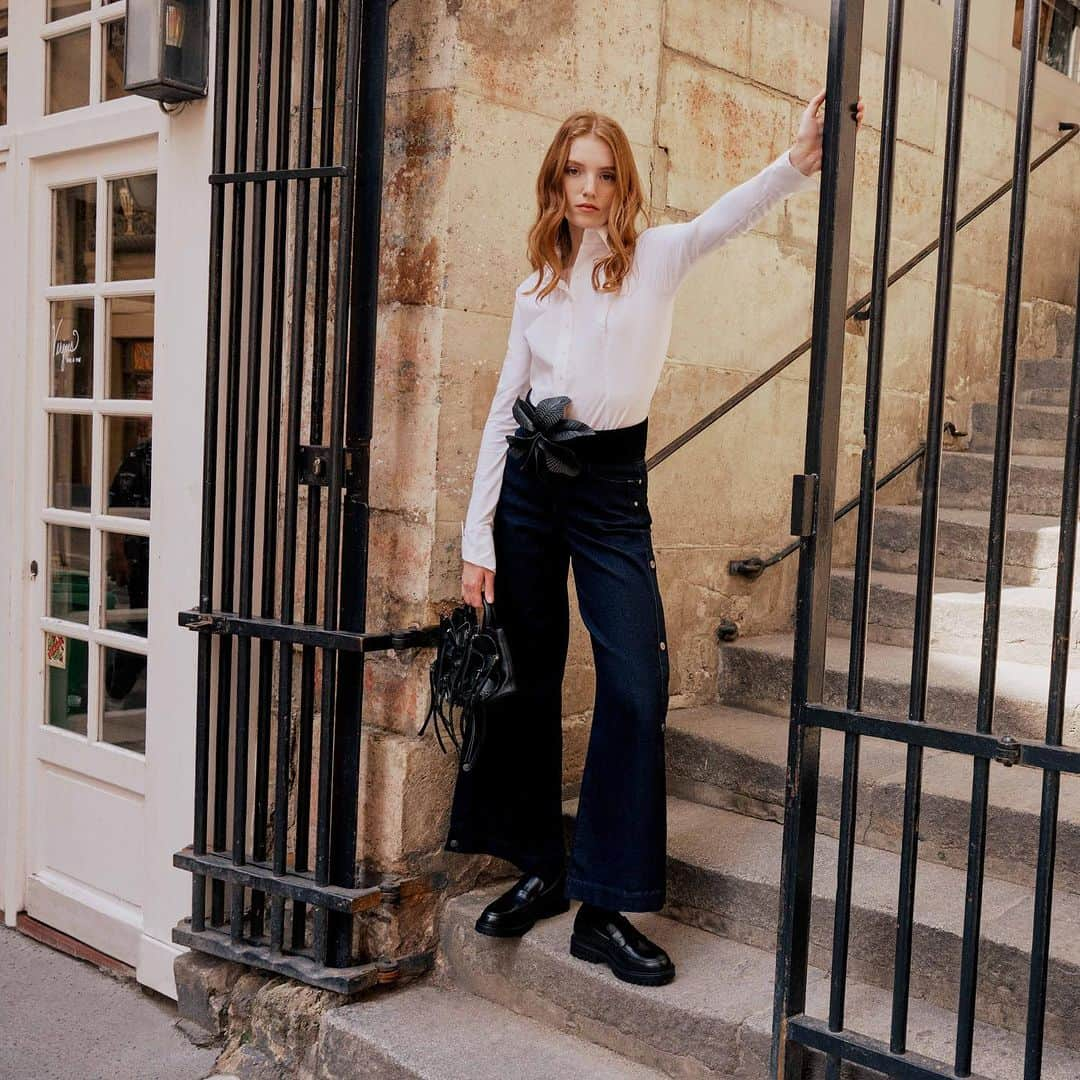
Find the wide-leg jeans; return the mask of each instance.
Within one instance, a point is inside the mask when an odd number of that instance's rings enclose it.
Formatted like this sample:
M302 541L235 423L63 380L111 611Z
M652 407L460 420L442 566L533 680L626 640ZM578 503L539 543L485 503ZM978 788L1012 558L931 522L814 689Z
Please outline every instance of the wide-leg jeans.
M589 634L595 666L594 708L567 870L566 896L621 911L657 911L664 905L666 874L666 806L665 737L669 676L665 621L653 550L644 449L645 420L634 427L633 451L627 456L627 440L589 437L573 442L589 450L576 477L537 471L508 452L493 526L496 555L495 610L507 634L520 691L488 710L485 742L475 767L466 774L459 767L445 850L482 853L508 859L525 872L565 861L562 818L562 687L569 637L568 567L572 565L580 615ZM620 459L605 461L614 446Z

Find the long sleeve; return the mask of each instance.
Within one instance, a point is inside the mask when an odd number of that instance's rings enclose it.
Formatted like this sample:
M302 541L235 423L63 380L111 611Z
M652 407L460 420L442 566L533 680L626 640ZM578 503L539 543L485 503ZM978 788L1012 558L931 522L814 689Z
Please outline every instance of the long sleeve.
M653 283L664 291L673 292L696 262L728 240L749 230L779 201L790 195L817 185L817 174L806 175L790 162L789 150L782 154L753 177L731 189L692 220L656 226L642 234L642 241L646 241L641 255L650 268Z
M525 395L530 383L530 349L525 337L526 319L524 303L517 295L510 327L508 345L497 385L482 434L467 515L462 524L461 554L464 560L495 570L496 565L492 526L501 486L505 458L509 448L506 436L514 432L518 425L512 411L515 398Z

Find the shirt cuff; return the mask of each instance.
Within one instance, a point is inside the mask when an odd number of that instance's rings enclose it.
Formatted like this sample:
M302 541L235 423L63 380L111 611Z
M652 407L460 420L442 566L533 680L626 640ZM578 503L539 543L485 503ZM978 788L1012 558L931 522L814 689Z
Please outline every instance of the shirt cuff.
M495 571L496 564L492 529L476 529L466 530L464 521L461 521L461 549L462 559Z
M806 189L816 184L819 173L815 172L808 175L804 173L790 161L790 148L788 148L775 160L774 164L777 168L784 181L785 188L792 192Z

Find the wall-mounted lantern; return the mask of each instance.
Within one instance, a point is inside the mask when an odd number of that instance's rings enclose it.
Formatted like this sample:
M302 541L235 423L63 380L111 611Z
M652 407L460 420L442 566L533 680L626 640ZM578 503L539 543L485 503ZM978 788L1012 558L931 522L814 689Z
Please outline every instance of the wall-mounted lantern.
M132 93L166 102L175 102L207 96L209 33L207 0L127 0L125 64L125 89Z

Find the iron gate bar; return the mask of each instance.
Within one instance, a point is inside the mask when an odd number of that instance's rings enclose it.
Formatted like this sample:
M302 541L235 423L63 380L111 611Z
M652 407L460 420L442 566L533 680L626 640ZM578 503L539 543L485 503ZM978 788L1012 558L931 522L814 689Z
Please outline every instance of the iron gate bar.
M230 611L234 603L237 469L236 464L239 450L240 354L243 326L244 264L240 256L245 240L246 192L243 187L234 188L231 218L232 235L229 268L226 362L225 441L224 491L220 513L223 554L220 583L220 605ZM217 704L217 743L215 749L216 774L214 800L214 851L224 851L227 846L227 831L229 760L232 714L230 693L219 693ZM234 169L243 167L247 147L248 99L250 68L251 4L242 3L237 26L237 53L239 64L235 71L235 103L233 141ZM226 636L220 640L218 655L218 687L231 687L233 680L233 640ZM230 935L235 943L240 940L243 920L242 895L232 889L229 915ZM212 922L216 925L224 921L224 882L214 880L212 890ZM241 739L239 721L236 726L236 740Z
M1017 345L1027 207L1028 169L1031 151L1037 36L1040 0L1025 0L1021 48L1011 201L993 471L988 538L980 674L976 726L982 734L993 730L1006 527L1016 378ZM968 858L954 1070L958 1076L970 1076L974 1031L985 858L990 763L985 759L975 759L973 773L968 845Z
M354 464L353 483L346 487L344 500L334 500L330 538L335 548L345 542L356 557L343 561L340 579L327 573L326 594L338 608L337 624L342 630L362 632L366 623L368 563L370 449L373 427L379 276L381 205L385 135L385 98L388 73L389 37L388 2L364 3L362 27L357 27L349 46L359 52L359 65L370 77L347 87L348 108L359 115L359 122L346 129L350 158L356 162L355 173L343 184L342 215L348 210L351 245L339 242L339 269L348 285L349 305L338 304L331 435L331 491L343 489L344 449L349 451ZM357 839L360 732L363 698L363 672L360 664L338 663L335 655L332 664L324 668L324 685L336 676L337 716L343 723L335 734L332 793L327 808L337 826L335 842L327 851L325 872L332 881L354 873ZM342 919L331 916L332 945L338 959L350 949L349 928ZM345 340L350 350L350 375L346 380Z
M866 639L869 610L870 562L873 538L883 347L887 312L888 268L904 8L903 0L890 0L888 13L877 197L877 210L873 258L869 328L863 429L865 441L861 457L856 553L852 603L847 700L849 711L862 707ZM841 808L830 984L829 1031L838 1032L844 1029L858 793L860 735L849 731L845 736L841 789ZM826 1062L826 1080L840 1080L841 1056L832 1053ZM923 456L923 447L908 457L909 462Z
M312 325L311 394L309 408L309 442L317 446L322 440L326 343L328 331L329 242L332 187L324 176L318 179L316 215L316 252L314 309L318 325ZM316 478L310 476L311 447L302 445L297 448L298 460L297 484L307 484L303 619L307 623L316 623L319 613L319 553L321 549L322 492ZM336 80L326 78L326 72L333 69L337 53L339 8L336 0L325 4L323 35L319 155L323 167L329 167L334 159L334 132L336 113ZM299 785L302 791L310 792L315 701L315 649L304 646L301 656ZM310 798L297 802L294 862L298 870L308 870L309 851ZM296 904L293 913L293 944L298 947L306 934L307 912L305 905ZM328 488L327 507L332 505L334 488ZM325 698L320 705L324 716L328 707ZM353 119L345 115L342 123L347 127Z
M200 563L200 611L209 612L213 606L215 534L212 524L215 519L217 484L218 407L221 351L220 329L221 315L220 305L216 300L220 293L223 267L224 188L211 188L208 285L208 318L203 453L202 541ZM193 847L196 854L205 854L207 849L207 821L209 806L209 783L211 668L216 643L208 636L201 635L198 642L197 663L196 750L195 754ZM216 171L224 170L227 144L228 78L228 44L230 33L230 2L217 4L214 107L213 166ZM205 930L205 876L194 875L192 885L192 930L198 934Z
M845 1032L841 1035L830 1031L825 1022L809 1016L801 1015L790 1018L789 1023L792 1036L804 1045L835 1057L842 1056L845 1060L874 1070L899 1080L947 1080L955 1074L942 1072L940 1062L913 1052L898 1054L890 1050L887 1044L858 1033ZM988 1080L984 1077L974 1076L971 1080Z
M259 410L263 356L263 304L267 189L265 183L254 184L252 207L250 278L248 305L244 450L243 463L240 554L239 614L243 619L252 615L254 602L254 570L258 457L260 433ZM246 862L251 661L251 638L241 636L237 642L236 713L232 853L234 865L241 866ZM260 0L254 153L256 169L265 169L268 159L274 0ZM232 889L231 933L234 940L241 939L244 922L244 889ZM251 920L253 934L262 921L263 894L252 894ZM256 734L257 758L269 733L262 714L258 714ZM255 804L259 804L262 776L255 775ZM250 46L250 27L245 45ZM258 641L260 657L264 645Z
M855 156L856 125L846 110L858 100L863 26L863 0L832 0L823 135L823 164L819 211L808 410L803 473L818 476L817 531L805 540L800 555L795 614L795 647L791 694L792 716L799 715L805 702L823 697L827 609L831 572L831 550L845 322ZM770 1070L773 1076L793 1080L802 1073L802 1051L788 1036L788 1017L805 1012L810 914L817 807L820 730L791 723L789 737Z
M305 621L318 620L319 564L309 554L320 549L322 536L321 519L322 492L317 481L308 485L307 510L307 557L305 561ZM323 442L323 413L325 405L326 354L330 320L324 317L314 336L312 355L312 391L308 443L317 447ZM324 680L321 709L318 819L324 820L324 798L330 782L330 755L335 749L332 740L333 705ZM335 81L324 78L319 151L323 165L329 165L334 157L334 114L336 106ZM340 526L332 516L340 502L342 482L334 477L332 468L327 480L327 536L326 568L333 568L327 579L336 578L338 558L330 546ZM329 251L332 185L323 177L318 182L316 249L320 252ZM315 650L305 647L303 654L301 693L301 716L313 715L315 696ZM338 0L328 0L323 38L323 71L337 54ZM315 311L327 312L329 302L329 258L320 258L315 267ZM303 866L308 866L308 819L310 803L305 802L303 816L302 845L298 845L298 861L302 850ZM330 628L337 626L332 596L328 592L324 601L325 625ZM324 938L318 915L315 922L316 955L326 963ZM346 101L343 132L347 141L355 122L355 114ZM336 654L323 652L323 672L338 659ZM343 212L348 205L348 192L340 191L340 206ZM343 234L351 240L350 223L342 219ZM345 296L349 296L348 278L338 280ZM352 161L354 147L349 143L342 152ZM307 458L301 446L300 470L302 475ZM329 841L329 826L317 835ZM331 459L335 451L333 444L326 451ZM324 885L330 878L316 876ZM335 348L335 358L345 353Z
M969 0L955 0L941 203L925 453L916 587L909 710L909 720L918 723L924 722L928 684L931 621L936 558L946 364L957 213L956 209L962 137L967 51ZM908 744L895 952L890 1049L899 1054L906 1050L923 755L921 746Z
M816 704L808 704L795 723L809 727L818 727L895 741L924 748L943 750L978 758L993 759L1004 765L1017 765L1040 769L1052 768L1060 772L1080 773L1080 751L1053 744L922 722L889 718Z
M300 439L308 252L308 205L310 190L307 183L300 183L295 190L292 301L290 330L284 514L282 526L282 570L281 623L289 624L295 621L296 536L299 491L297 461L297 447ZM293 648L284 641L279 646L277 774L275 788L273 863L276 875L286 873L289 805L288 783L291 758ZM302 23L302 65L297 155L301 169L311 166L312 116L314 89L316 14L315 0L305 0ZM276 897L271 906L271 950L278 954L284 948L284 903ZM304 794L309 790L310 773L305 774L304 714L302 706L297 791ZM304 917L300 912L297 918L302 934ZM293 940L293 948L300 948L303 939ZM307 829L297 831L297 837L306 836ZM297 869L303 868L298 858Z
M1071 614L1077 539L1077 517L1080 510L1080 270L1078 266L1076 312L1061 507L1055 605L1045 743L1056 747L1062 743L1065 696L1071 635ZM1056 769L1046 769L1043 778L1039 846L1036 874L1025 1052L1025 1080L1040 1080L1042 1063L1048 965L1056 852L1060 774Z
M270 419L280 416L285 307L286 231L289 187L280 176L273 184L273 224L269 307L267 414ZM273 647L260 640L258 652L258 707L259 728L256 767L256 794L253 811L253 858L263 861L267 856L267 827L269 819L271 723L273 704ZM276 569L279 521L278 512L279 480L280 424L268 421L266 428L262 542L263 548L261 619L270 620L274 615L277 586ZM278 21L277 107L275 114L275 171L279 174L288 167L291 125L293 6L292 2L282 2ZM257 893L252 896L251 931L254 938L264 934L265 894Z

